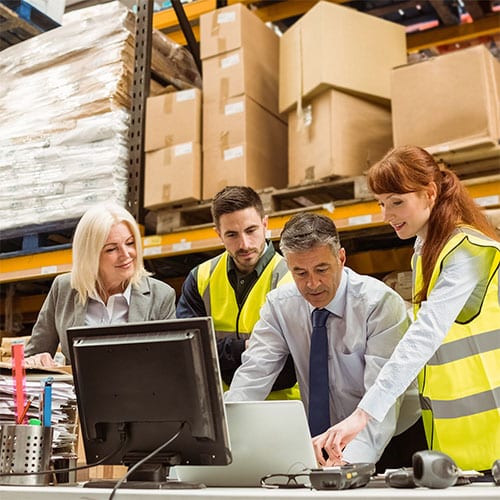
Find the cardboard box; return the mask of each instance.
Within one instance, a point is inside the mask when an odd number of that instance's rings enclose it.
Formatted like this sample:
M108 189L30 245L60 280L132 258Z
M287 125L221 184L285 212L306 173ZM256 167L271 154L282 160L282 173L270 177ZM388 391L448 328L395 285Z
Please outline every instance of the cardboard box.
M242 4L238 3L206 13L200 17L200 56L202 60L231 51L241 47L251 47L256 43L261 43L270 47L275 46L277 64L278 42L278 36L255 14Z
M278 148L282 145L286 146L281 152L285 157L287 153L286 144L286 125L278 118L246 95L230 98L220 103L203 103L203 150L218 148L223 148L249 141L254 143L265 149L270 148Z
M392 68L407 63L405 28L402 26L356 10L327 2L321 0L284 33L280 41L279 100L279 112L289 111L296 103L299 96L309 98L329 87L367 96L374 99L390 100L390 77Z
M263 189L268 187L283 188L287 186L287 127L283 122L246 96L228 101L228 106L239 111L228 115L217 106L205 105L203 110L210 118L210 127L205 126L203 157L203 186L202 191L203 199L210 199L226 185L247 185L255 189Z
M296 110L289 113L289 185L299 185L333 176L353 176L363 174L372 164L380 159L392 146L392 136L391 113L389 108L355 96L331 89L313 98L304 108L303 115L300 119Z
M498 144L500 136L500 63L483 44L436 57L421 62L396 68L392 71L392 94L393 132L395 146L414 144L424 147L433 154L446 153L465 149L483 147L488 150Z
M203 103L223 103L229 98L246 95L274 114L279 116L278 107L278 43L273 47L268 47L259 40L255 40L254 46L243 47L202 61L203 71Z
M193 88L181 91L168 93L152 97L148 97L146 105L145 132L145 151L148 152L188 142L201 143L201 90Z
M182 144L146 153L145 166L144 206L148 209L155 209L176 204L180 205L190 202L199 201L201 196L201 148L200 144L189 142Z

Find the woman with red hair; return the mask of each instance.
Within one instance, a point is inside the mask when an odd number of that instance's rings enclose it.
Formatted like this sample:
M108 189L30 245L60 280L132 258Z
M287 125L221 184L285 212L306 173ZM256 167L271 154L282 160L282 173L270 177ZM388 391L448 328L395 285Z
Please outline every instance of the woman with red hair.
M416 238L412 263L413 275L413 305L414 321L353 413L343 421L327 430L321 437L323 446L330 456L342 463L342 450L366 425L370 419L382 420L388 410L416 376L418 376L422 414L429 448L449 454L461 469L488 470L500 455L500 245L498 235L452 170L441 167L427 151L417 146L403 146L390 151L368 171L368 184L380 205L385 221L391 225L401 239Z

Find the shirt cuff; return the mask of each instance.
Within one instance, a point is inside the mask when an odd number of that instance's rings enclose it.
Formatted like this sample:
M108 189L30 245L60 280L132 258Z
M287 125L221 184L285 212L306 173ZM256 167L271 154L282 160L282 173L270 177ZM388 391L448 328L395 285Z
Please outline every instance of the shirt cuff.
M372 446L365 442L360 441L355 439L350 443L346 446L342 453L342 459L348 463L376 463L378 460L377 453Z

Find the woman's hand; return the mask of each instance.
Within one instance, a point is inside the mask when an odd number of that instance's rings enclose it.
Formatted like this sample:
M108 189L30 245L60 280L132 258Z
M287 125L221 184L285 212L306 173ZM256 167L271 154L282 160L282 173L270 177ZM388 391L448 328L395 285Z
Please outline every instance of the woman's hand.
M40 367L47 368L53 368L59 366L48 352L43 352L45 353L40 353L32 356L26 357L24 361L25 368L36 368Z
M313 445L316 457L320 466L324 466L343 465L342 452L346 445L354 439L358 433L364 429L370 420L370 416L363 410L358 407L350 416L333 426L323 433L313 438ZM323 450L327 453L328 458L324 458Z

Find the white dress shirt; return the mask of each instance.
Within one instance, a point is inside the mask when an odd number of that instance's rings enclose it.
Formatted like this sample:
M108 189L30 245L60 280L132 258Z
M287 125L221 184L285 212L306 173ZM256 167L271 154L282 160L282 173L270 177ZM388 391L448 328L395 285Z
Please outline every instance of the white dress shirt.
M85 323L87 325L103 325L124 323L128 322L128 316L131 294L131 285L129 284L123 293L118 293L110 296L106 304L103 301L100 297L89 297Z
M391 358L385 365L373 385L367 392L358 406L377 420L382 420L397 398L417 375L437 350L474 289L480 281L485 279L490 268L490 263L487 258L487 254L473 255L464 248L460 247L448 256L437 280L426 301L422 303L416 320L410 327ZM422 242L418 238L415 244L415 251L419 252Z
M352 413L367 390L373 383L377 375L408 327L408 318L404 302L398 294L380 281L372 277L360 275L348 268L344 268L339 288L334 298L326 307L332 313L328 319L330 416L332 426ZM250 337L249 346L242 356L242 364L235 375L229 391L225 395L226 401L251 400L264 400L268 394L289 353L293 356L302 399L307 413L309 398L309 364L310 340L312 332L311 313L313 308L302 296L293 282L282 286L270 292L260 312L260 317ZM387 414L383 422L372 421L344 450L344 459L349 462L376 462L395 431L400 405L399 400ZM398 432L404 431L416 421L419 415L419 406L417 397L407 398L412 409L405 412L407 422L401 422ZM416 396L415 386L412 386L412 395Z

